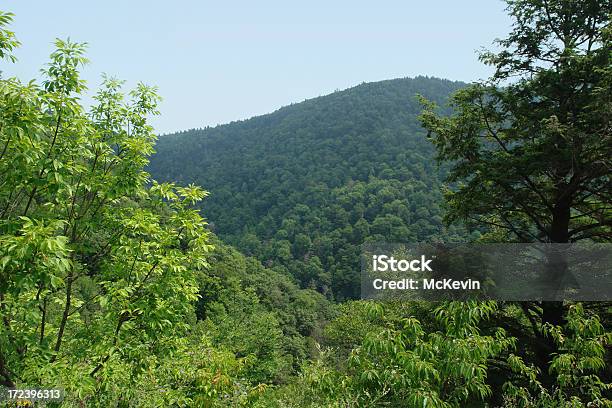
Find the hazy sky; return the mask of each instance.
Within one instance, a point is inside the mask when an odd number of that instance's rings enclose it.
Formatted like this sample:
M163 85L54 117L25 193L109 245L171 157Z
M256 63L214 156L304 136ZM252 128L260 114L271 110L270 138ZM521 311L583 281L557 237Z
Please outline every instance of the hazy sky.
M280 107L365 82L409 76L426 75L468 81L487 77L492 72L477 60L476 51L509 32L510 21L504 11L504 3L497 0L402 0L394 1L326 0L294 1L287 0L231 1L161 1L145 0L65 1L4 0L0 8L17 14L13 28L22 44L16 54L20 61L15 65L1 62L4 76L15 75L23 79L39 78L39 70L52 50L52 40L57 37L89 42L90 63L82 72L91 90L99 85L101 72L127 80L127 88L139 81L158 86L164 100L161 106L162 115L153 121L160 133L223 123L273 111Z

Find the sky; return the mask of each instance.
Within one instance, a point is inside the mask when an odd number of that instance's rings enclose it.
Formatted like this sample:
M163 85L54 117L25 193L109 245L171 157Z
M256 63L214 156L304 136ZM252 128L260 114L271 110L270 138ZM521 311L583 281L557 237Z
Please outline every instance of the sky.
M373 1L351 0L262 0L256 1L210 0L116 0L94 1L72 0L41 1L29 0L3 0L1 9L16 14L12 29L23 44L16 52L18 63L0 62L4 77L15 75L23 80L40 79L40 72L53 48L53 39L59 38L88 43L88 57L91 61L81 72L90 89L82 101L88 105L103 73L126 80L126 91L140 81L157 86L162 97L161 115L151 120L157 132L162 133L221 124L271 112L284 106L367 82L403 77L425 75L470 82L488 77L493 71L478 61L477 52L483 48L492 48L493 39L504 37L509 31L511 23L504 10L506 5L500 0L381 0Z

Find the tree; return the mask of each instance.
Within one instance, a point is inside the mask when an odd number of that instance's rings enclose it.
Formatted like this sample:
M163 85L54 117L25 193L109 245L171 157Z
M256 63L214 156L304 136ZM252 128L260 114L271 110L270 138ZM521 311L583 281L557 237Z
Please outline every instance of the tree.
M578 2L563 0L508 0L508 11L514 20L513 29L507 38L498 41L499 53L484 52L480 59L495 68L495 74L487 81L475 84L456 93L450 102L456 112L449 118L435 113L435 105L423 99L425 109L421 115L422 125L427 128L437 149L439 160L453 163L448 180L456 186L445 193L449 209L447 222L459 220L490 228L492 238L504 241L565 243L586 240L609 242L612 238L612 186L610 178L612 165L611 115L612 111L612 66L610 62L612 33L610 22L611 0L593 0ZM521 305L527 319L533 323L537 364L543 373L545 385L552 386L550 355L558 351L557 344L543 332L545 327L563 325L568 305L560 302L532 302ZM560 279L564 271L560 268L552 271L551 280Z
M566 243L588 238L609 241L612 237L610 169L612 157L610 114L612 105L610 54L611 30L609 13L611 1L602 0L578 3L566 1L509 0L509 11L515 20L514 29L509 38L498 42L503 49L499 54L483 53L480 59L496 68L496 74L487 82L476 84L456 93L452 99L456 114L448 119L435 114L432 104L426 102L426 109L421 116L423 124L434 138L439 160L456 161L448 181L466 183L446 195L450 206L449 220L462 219L490 225L507 232L510 238L530 242L534 241Z
M63 387L67 392L66 403L112 406L133 396L129 389L171 389L163 406L175 400L189 401L188 393L175 394L180 390L172 361L193 361L188 353L187 328L198 292L196 277L202 273L210 246L204 220L193 207L207 193L195 186L180 187L171 183L157 184L144 170L156 139L146 117L156 113L159 99L154 88L139 84L126 102L118 80L105 78L90 114L78 102L85 85L77 70L88 61L84 58L85 44L57 40L41 86L33 81L25 84L14 78L0 79L0 384L7 386L30 384ZM0 12L0 56L11 59L11 51L17 44L12 33L4 28L13 16ZM197 379L216 375L209 363L191 365L194 369L183 377L194 378L193 390L200 386ZM214 364L236 366L234 356L219 352ZM213 394L200 394L200 400Z

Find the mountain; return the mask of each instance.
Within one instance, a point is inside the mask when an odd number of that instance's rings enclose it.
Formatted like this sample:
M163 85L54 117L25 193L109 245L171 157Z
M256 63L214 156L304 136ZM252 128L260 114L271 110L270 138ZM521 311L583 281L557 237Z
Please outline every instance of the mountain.
M447 230L443 225L441 182L447 172L434 161L434 150L417 118L421 108L415 95L420 94L443 105L450 94L466 84L437 78L415 77L368 83L285 107L269 114L212 128L190 130L160 137L149 170L155 179L199 184L211 193L202 210L217 235L246 254L257 258L267 267L276 268L294 277L302 287L310 287L338 300L359 297L359 263L360 245L366 241L406 242L440 240L451 241L464 239L467 233L457 226Z

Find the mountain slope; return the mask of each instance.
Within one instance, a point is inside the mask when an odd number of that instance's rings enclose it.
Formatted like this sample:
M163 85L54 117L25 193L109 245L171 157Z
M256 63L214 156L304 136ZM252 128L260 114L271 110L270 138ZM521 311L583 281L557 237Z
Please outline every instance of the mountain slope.
M433 158L434 150L417 120L420 108L415 96L421 94L439 103L464 84L435 78L417 77L369 83L286 107L270 114L213 128L186 131L161 137L149 169L156 179L200 184L212 194L204 203L204 212L217 234L247 254L259 258L265 265L285 270L304 286L309 286L338 299L358 297L359 245L366 240L393 241L454 240L465 234L459 230L446 231L441 222L441 205L440 181L446 171L438 168Z

